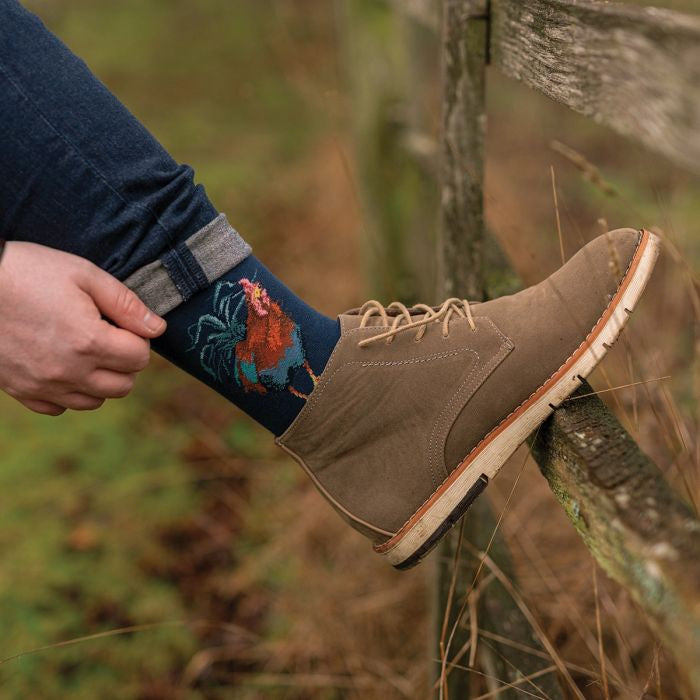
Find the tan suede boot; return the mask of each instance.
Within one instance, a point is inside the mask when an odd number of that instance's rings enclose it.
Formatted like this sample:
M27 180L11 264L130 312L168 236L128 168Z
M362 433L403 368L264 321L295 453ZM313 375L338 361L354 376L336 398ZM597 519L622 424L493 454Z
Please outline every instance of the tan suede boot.
M375 301L340 315L342 335L308 402L277 443L302 465L323 495L350 524L373 541L374 550L400 569L416 564L458 520L518 446L588 375L615 341L636 304L650 276L659 251L658 238L649 232L622 228L594 239L548 279L519 293L483 303L448 298L439 308L420 305L410 308L396 302L385 308Z

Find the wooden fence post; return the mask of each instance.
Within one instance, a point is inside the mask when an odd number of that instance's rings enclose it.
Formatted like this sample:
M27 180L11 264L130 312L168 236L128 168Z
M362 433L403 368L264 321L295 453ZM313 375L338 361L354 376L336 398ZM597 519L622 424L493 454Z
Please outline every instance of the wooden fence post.
M485 89L488 37L488 3L484 0L445 0L443 4L442 59L442 82L441 195L440 224L441 295L481 300L487 296L488 278L484 263L485 239L483 185L484 179ZM502 684L518 682L525 675L541 673L546 661L493 641L480 640L476 628L506 637L514 642L540 649L540 642L507 591L499 581L493 580L477 594L471 589L479 562L471 552L487 549L497 522L487 498L482 496L471 506L461 528L456 528L439 544L436 562L434 640L433 648L444 654L449 641L449 655L437 669L438 683L444 684L440 694L456 698L472 697L484 686L506 699L522 696L517 688L507 688ZM490 555L512 579L512 565L506 544L499 533L490 544ZM563 698L556 676L549 673L541 675L532 683L551 699ZM477 674L462 670L471 660L481 666ZM469 604L467 594L477 600L476 610L464 616ZM451 669L450 661L461 665L462 669Z
M441 223L440 230L443 292L451 296L458 294L464 298L483 299L486 291L483 257L485 235L483 214L484 146L486 120L485 103L485 70L487 61L488 29L486 0L445 0L443 22L443 94L441 166Z
M700 173L700 18L664 9L586 0L491 0L490 46L494 65L507 75L586 116L640 142L687 169ZM597 561L642 607L691 685L693 694L700 698L700 520L668 485L662 473L640 450L621 425L595 396L566 401L540 429L533 453L548 483ZM591 392L585 383L576 396Z

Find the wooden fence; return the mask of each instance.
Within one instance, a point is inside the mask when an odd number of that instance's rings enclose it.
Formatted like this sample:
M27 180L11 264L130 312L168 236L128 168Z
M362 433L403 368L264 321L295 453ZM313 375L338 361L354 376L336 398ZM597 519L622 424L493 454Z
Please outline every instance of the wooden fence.
M483 252L488 244L484 228L483 195L486 66L490 63L509 76L689 169L700 173L700 18L666 10L581 0L442 0L442 12L436 0L398 0L392 5L440 38L442 55L442 134L440 146L440 235L438 243L444 294L476 299L489 296ZM531 451L565 512L600 565L629 592L645 612L694 693L700 698L700 521L597 397L590 396L562 405L540 430ZM511 640L549 651L548 642L509 587L509 559L503 540L496 539L485 554L494 520L482 498L477 500L478 518L467 518L466 528L446 538L437 566L437 611L434 657L448 645L452 653L437 666L440 697L469 698L469 675L458 670L468 664L471 631L454 623L469 603L461 599L472 581L474 555L499 583L480 618L480 628L491 629L494 641L504 629ZM500 687L498 697L521 697L515 690L523 672L531 675L548 697L583 697L564 667L548 670L525 653L515 663L492 670L515 687ZM591 392L585 383L579 394Z
M700 19L658 9L575 0L491 0L445 0L443 20L443 52L442 233L446 291L463 295L486 293L483 269L483 143L486 120L484 103L485 69L488 60L508 75L587 116L637 140L683 166L700 172ZM601 566L627 589L644 610L694 690L700 695L700 522L597 397L591 396L562 405L539 432L533 453L559 502ZM585 384L579 394L591 392Z

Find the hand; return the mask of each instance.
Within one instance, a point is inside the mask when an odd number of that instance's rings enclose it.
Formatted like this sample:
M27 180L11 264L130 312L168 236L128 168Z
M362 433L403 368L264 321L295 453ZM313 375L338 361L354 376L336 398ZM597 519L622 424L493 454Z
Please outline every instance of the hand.
M33 243L8 241L0 265L0 388L32 411L49 415L59 415L67 409L88 410L100 407L106 398L124 397L132 390L136 373L145 368L150 356L149 338L157 337L165 330L166 322L148 310L135 294L114 277L82 258ZM104 320L102 316L111 319L118 327Z

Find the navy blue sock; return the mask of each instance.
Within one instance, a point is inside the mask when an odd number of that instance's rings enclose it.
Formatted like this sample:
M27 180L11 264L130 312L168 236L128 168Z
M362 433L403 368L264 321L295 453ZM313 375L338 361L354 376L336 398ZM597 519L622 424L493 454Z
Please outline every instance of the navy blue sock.
M302 301L280 281L254 256L250 255L213 284L165 315L168 325L166 332L151 344L159 353L227 398L276 435L282 434L303 407L340 336L339 322L322 315Z

